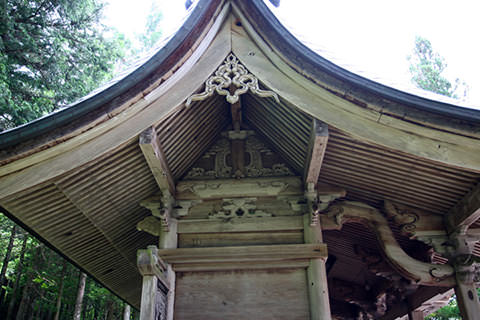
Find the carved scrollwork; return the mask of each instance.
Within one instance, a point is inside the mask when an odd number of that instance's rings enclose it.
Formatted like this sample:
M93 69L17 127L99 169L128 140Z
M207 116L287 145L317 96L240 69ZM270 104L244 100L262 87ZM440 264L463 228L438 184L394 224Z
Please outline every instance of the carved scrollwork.
M410 235L414 234L416 230L416 227L415 223L419 220L419 215L413 211L405 207L400 206L389 201L385 201L384 204L385 210L387 217L395 222L401 228L401 232L405 234Z
M190 96L185 103L186 107L189 107L193 101L201 101L211 96L216 92L220 95L226 96L226 100L231 104L235 103L239 100L239 96L249 91L261 97L273 97L279 104L279 99L277 94L268 90L263 90L259 88L258 79L245 68L239 61L235 55L231 52L227 57L222 65L218 67L217 71L205 81L205 88L203 92ZM229 89L232 84L237 88L232 95Z
M222 219L237 218L244 218L267 217L271 217L271 214L258 209L257 210L256 198L240 198L238 199L223 199L222 210L209 214L209 218L218 218Z
M273 152L269 148L254 135L253 131L245 131L244 137L245 139L245 152L248 156L249 160L245 167L245 176L249 178L260 177L293 176L295 175L289 167L284 163L279 162L267 165L264 163L265 157L273 155ZM226 138L221 138L206 152L202 158L212 162L214 169L205 169L200 166L196 166L189 170L185 178L187 180L225 179L226 178L238 177L233 171L233 167L227 163L227 158L231 156L230 141ZM231 132L225 132L221 135L228 137L232 137ZM236 139L238 136L232 136Z

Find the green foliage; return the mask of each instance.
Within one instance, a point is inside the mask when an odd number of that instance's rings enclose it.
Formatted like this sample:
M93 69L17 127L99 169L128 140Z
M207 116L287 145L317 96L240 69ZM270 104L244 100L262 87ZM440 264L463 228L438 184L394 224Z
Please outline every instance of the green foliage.
M51 112L85 95L111 76L111 71L119 57L123 54L121 41L118 41L118 36L111 39L105 39L102 35L107 29L99 23L102 6L94 0L75 1L65 0L45 0L41 1L1 0L0 32L0 130L19 125Z
M146 20L145 30L143 34L138 36L142 46L139 51L145 51L150 49L154 47L158 42L162 36L162 32L160 26L160 22L163 18L162 12L160 10L156 2L152 2L150 13Z
M417 36L416 38L413 56L407 57L410 61L410 70L412 82L418 87L422 89L443 95L455 98L458 98L457 90L461 87L464 87L463 97L465 97L467 93L467 89L466 84L457 78L454 85L446 78L442 75L447 65L443 57L433 50L432 46L429 40Z
M449 303L445 306L439 309L435 312L427 316L425 319L430 320L444 320L461 319L460 313L458 307L456 300L453 296Z

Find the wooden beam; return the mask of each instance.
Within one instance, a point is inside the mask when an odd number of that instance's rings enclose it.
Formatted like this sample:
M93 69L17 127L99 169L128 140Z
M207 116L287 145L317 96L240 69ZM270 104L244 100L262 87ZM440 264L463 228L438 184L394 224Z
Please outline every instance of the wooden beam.
M449 233L462 230L464 231L471 225L480 218L480 182L456 204L448 213L446 217L446 224Z
M318 180L326 149L329 135L328 130L328 125L314 118L312 127L312 131L309 148L309 157L307 157L306 169L305 174L305 181L307 185L310 184L316 185Z
M148 128L140 134L139 141L139 145L158 185L163 194L168 191L170 195L175 195L175 187L174 180L171 173L165 156L158 137L154 127L153 126Z
M191 233L201 233L248 232L263 231L261 232L274 231L303 230L303 217L299 216L285 216L283 217L263 217L239 219L231 219L227 221L207 219L203 220L199 219L183 220L178 220L178 234Z
M183 264L198 264L203 263L210 264L242 262L263 262L286 261L291 260L325 258L327 257L327 248L325 244L288 244L286 245L273 245L251 246L217 247L193 248L159 249L158 254L161 259L174 265Z

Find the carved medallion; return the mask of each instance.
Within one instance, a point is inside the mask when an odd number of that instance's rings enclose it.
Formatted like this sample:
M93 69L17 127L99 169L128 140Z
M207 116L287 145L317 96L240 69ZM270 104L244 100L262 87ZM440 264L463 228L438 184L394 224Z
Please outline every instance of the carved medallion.
M193 101L201 101L211 96L216 92L220 95L226 96L226 100L231 104L235 103L239 100L239 96L249 91L261 97L273 97L279 104L279 99L277 94L271 91L259 89L258 79L253 74L249 73L245 67L241 64L235 55L232 52L226 59L222 65L218 67L217 71L205 81L205 90L201 93L190 96L185 103L186 107L189 107ZM229 90L232 85L237 88L232 95Z

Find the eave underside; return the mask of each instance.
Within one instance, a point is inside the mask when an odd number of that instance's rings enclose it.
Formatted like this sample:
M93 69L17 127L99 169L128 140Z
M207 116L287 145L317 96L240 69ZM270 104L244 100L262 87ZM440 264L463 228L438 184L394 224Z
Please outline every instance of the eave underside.
M135 229L136 224L148 215L148 211L139 205L140 201L160 191L140 150L137 138L102 156L82 168L78 168L45 184L1 200L1 205L17 218L101 282L135 306L139 304L141 278L136 270L136 251L156 242L155 238ZM416 158L377 146L356 141L340 130L330 127L330 137L318 182L347 189L347 199L365 202L379 208L383 200L389 200L437 214L445 214L480 178L479 174L452 168ZM180 109L155 125L169 165L176 181L180 179L192 165L219 137L221 132L231 127L229 108L223 97L215 96L190 107ZM313 119L309 116L282 100L280 104L248 94L242 99L245 125L256 132L298 172L303 171L308 151L308 141ZM333 269L335 278L341 278L341 274L349 275L349 266L361 264L360 260L343 247L352 245L337 239L362 233L347 231L339 238L332 232L326 233L326 240L334 254L339 254L339 264ZM377 251L375 241L363 241ZM365 239L374 237L366 231Z

